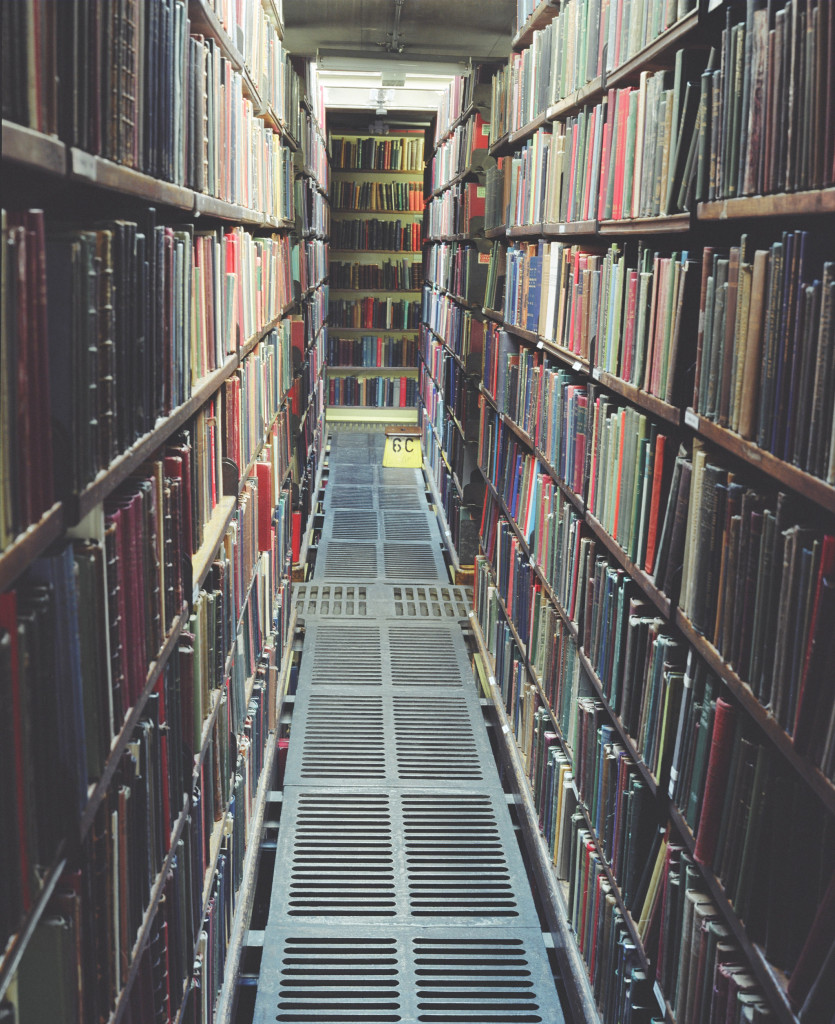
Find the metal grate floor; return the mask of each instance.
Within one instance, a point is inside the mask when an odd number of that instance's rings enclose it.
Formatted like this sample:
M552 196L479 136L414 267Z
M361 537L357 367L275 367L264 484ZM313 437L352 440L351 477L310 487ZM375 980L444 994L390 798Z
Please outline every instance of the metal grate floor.
M427 504L419 471L381 469L383 435L341 432L331 437L322 529L313 581L295 587L294 601L305 632L291 730L271 900L254 1015L255 1024L282 1022L410 1024L560 1024L564 1021L526 872L493 756L462 630L472 603L467 589L450 585L438 525Z

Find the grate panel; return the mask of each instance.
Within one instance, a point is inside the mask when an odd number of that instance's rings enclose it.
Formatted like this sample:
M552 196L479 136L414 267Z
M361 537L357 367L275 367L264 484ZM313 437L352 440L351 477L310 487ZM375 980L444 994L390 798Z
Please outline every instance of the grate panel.
M427 514L388 509L383 512L384 530L385 539L391 541L430 541L432 537L430 530L430 522Z
M475 936L471 929L445 927L417 934L401 926L355 926L329 929L306 926L268 928L263 959L270 958L271 971L261 974L253 1024L295 1021L316 1024L353 1024L357 1022L465 1024L563 1024L564 1019L539 929L486 929Z
M373 509L375 492L372 488L351 485L335 484L325 489L325 502L326 508L334 508Z
M436 561L434 547L430 544L408 543L394 543L386 542L383 546L384 566L386 579L431 580L443 579L442 572Z
M374 784L382 787L406 789L446 788L474 784L501 791L476 694L434 687L402 692L385 687L369 694L354 687L322 684L302 692L303 710L294 721L294 731L285 772L285 785L340 787Z
M367 487L373 486L375 482L375 467L362 463L353 464L341 461L328 473L328 486L349 485Z
M301 679L308 677L313 685L325 683L381 685L383 678L383 660L381 634L379 626L355 622L346 624L337 620L317 620L308 629L305 639L305 651L313 653L302 656Z
M393 698L393 710L397 774L401 782L412 780L425 784L432 780L461 783L485 780L485 767L481 758L468 703L462 696L455 694L431 696L424 693L419 696L396 694ZM443 730L438 729L438 722L443 722Z
M467 588L458 586L438 586L400 585L392 587L392 594L395 615L399 617L420 618L433 618L449 616L467 619L471 605L471 599Z
M368 585L313 583L302 583L293 587L293 596L299 615L303 617L312 615L329 616L368 616Z
M332 512L330 537L340 540L378 540L378 518L376 512L337 508Z
M297 775L303 783L313 779L340 782L347 780L384 780L386 776L386 742L385 717L382 697L358 695L353 693L326 694L314 693L307 698L305 719L299 724L304 736L294 746L291 758L298 750L300 762L296 770L288 763L285 779L291 785Z
M538 921L506 804L501 790L489 793L444 789L375 789L366 785L337 789L287 785L285 791L276 857L283 870L274 877L270 921L286 919L310 924L323 917L345 923L351 919L411 923L430 920L445 924L512 922L533 927Z
M325 552L320 551L316 567L316 577L334 578L373 579L378 576L378 565L377 548L374 544L345 541L329 541L324 544Z
M382 467L380 471L380 482L384 485L415 485L419 482L422 483L422 477L419 470L393 467L390 468Z
M380 509L385 509L422 511L427 511L427 505L423 495L413 488L379 486L376 491Z
M391 676L394 684L461 685L467 677L466 652L463 665L459 657L463 645L456 627L391 623L389 627L389 643L391 658Z

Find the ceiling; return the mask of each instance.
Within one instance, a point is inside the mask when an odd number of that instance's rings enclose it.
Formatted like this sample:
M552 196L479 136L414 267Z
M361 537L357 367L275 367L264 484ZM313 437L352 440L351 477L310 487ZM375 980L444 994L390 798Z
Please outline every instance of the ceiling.
M293 54L313 56L321 49L337 49L355 57L384 57L386 61L414 61L417 55L427 55L437 61L479 59L503 60L508 54L510 41L515 28L516 0L404 0L400 6L399 41L403 46L402 54L386 54L387 33L393 33L398 3L394 0L282 0L286 45Z

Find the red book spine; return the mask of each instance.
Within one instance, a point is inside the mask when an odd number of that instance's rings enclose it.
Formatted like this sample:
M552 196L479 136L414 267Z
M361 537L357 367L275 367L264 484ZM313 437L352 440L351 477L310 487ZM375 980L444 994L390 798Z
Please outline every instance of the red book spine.
M710 865L714 855L727 780L728 769L731 756L736 712L733 706L720 697L716 702L716 708L705 787L694 856L699 864Z
M653 575L658 531L657 527L660 507L662 481L664 470L664 457L666 442L666 435L658 434L656 441L651 500L647 539L647 549L644 567L649 574Z
M272 547L272 494L271 465L266 462L258 462L255 466L256 475L258 482L258 543L260 551L270 551Z
M292 517L292 545L293 561L295 565L299 562L301 545L301 512L293 512Z

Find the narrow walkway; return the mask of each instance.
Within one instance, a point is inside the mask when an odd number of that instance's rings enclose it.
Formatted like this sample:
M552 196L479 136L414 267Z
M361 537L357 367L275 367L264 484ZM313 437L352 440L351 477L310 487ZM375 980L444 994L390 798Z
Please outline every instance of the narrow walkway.
M272 896L254 1018L255 1024L372 1022L478 1024L560 1024L563 1019L530 889L492 753L459 620L465 620L470 606L464 589L449 585L438 526L427 505L420 470L382 469L383 434L336 432L331 443L324 523L313 581L297 588L297 607L306 629L289 749Z

